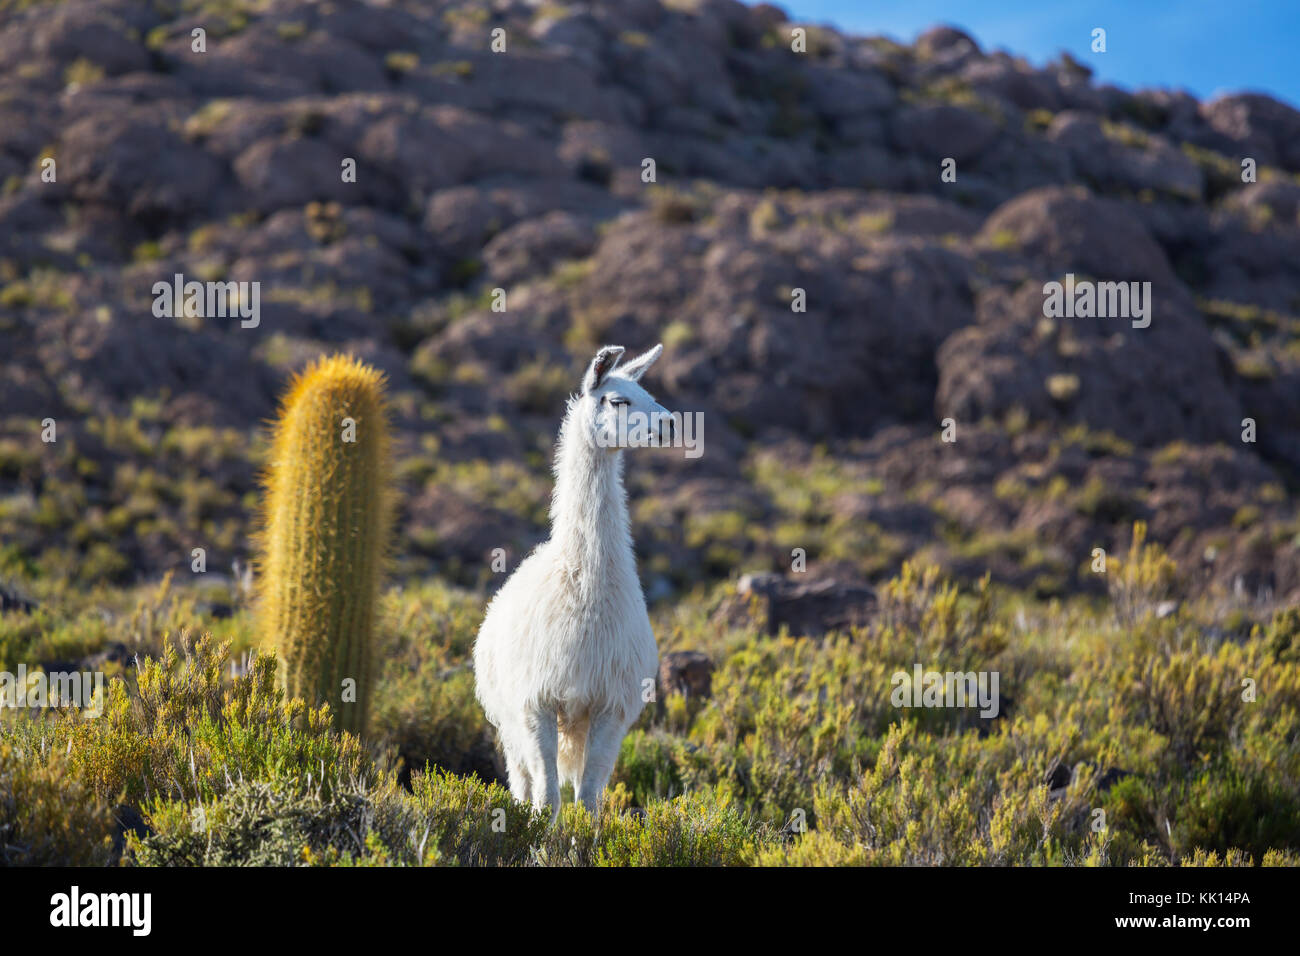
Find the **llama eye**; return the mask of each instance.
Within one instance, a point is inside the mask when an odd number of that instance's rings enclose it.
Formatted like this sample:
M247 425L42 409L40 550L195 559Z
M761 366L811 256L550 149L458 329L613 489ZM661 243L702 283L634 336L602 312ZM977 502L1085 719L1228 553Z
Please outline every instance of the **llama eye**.
M604 400L609 404L613 406L620 406L630 404L626 398L605 396Z

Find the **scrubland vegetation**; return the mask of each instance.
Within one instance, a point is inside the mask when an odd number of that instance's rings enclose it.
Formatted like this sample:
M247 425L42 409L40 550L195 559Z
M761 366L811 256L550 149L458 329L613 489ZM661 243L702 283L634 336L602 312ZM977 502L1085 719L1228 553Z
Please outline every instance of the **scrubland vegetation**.
M86 720L75 711L8 713L0 731L0 828L5 862L146 865L753 865L884 864L1295 865L1300 854L1300 613L1282 612L1262 625L1223 616L1205 602L1160 608L1175 580L1169 559L1138 536L1129 557L1109 562L1109 599L1041 602L986 583L962 589L911 563L879 589L879 612L871 626L814 639L767 631L758 614L743 626L715 627L712 609L734 586L725 584L656 615L662 646L705 650L718 663L709 700L664 694L628 736L599 819L569 803L555 828L512 799L495 779L494 750L465 665L482 607L481 595L434 583L390 590L385 603L386 668L379 679L371 740L334 732L325 708L312 710L278 690L273 658L255 653L248 611L217 621L171 581L137 594L135 611L113 614L98 632L101 645L118 649L102 717ZM990 721L962 709L897 709L889 703L890 675L919 661L932 670L998 670L1001 713ZM0 617L4 664L69 648L63 636L87 619L41 612Z

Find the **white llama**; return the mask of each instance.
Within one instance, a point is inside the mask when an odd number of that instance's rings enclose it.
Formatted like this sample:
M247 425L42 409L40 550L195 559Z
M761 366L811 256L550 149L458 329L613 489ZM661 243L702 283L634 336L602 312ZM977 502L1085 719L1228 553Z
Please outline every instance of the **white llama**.
M478 697L503 746L512 796L539 809L550 806L552 821L559 813L561 782L571 781L576 798L594 812L612 771L622 739L644 705L643 692L657 671L657 649L636 570L622 472L622 448L646 443L618 426L624 411L634 423L638 412L659 424L669 415L637 382L663 351L661 344L619 368L623 347L603 347L586 370L579 395L570 397L556 447L550 539L538 546L520 565L490 603L473 651Z

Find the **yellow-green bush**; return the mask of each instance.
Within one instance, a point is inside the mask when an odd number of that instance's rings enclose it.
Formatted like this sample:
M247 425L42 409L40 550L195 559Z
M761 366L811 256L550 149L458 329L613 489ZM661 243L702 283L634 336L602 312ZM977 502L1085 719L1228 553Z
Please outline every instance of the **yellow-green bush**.
M49 751L38 756L25 751L24 744L0 738L0 865L106 865L112 860L113 819L106 804L99 800L70 771L64 753Z
M377 695L372 730L376 737L394 746L407 767L417 769L429 764L459 773L475 772L489 780L496 772L492 733L475 695L474 676L467 662L483 611L482 602L473 595L433 582L411 589L384 607L392 632L383 639L383 665L378 679L384 693Z
M70 785L82 786L99 801L137 805L158 796L185 801L201 800L223 792L239 780L285 781L301 788L310 773L317 779L350 778L372 773L373 761L354 736L331 734L329 707L309 708L299 699L289 699L277 685L274 658L261 654L252 659L247 673L228 681L222 678L228 664L225 648L206 636L193 645L184 637L166 643L161 658L144 658L130 689L122 678L108 681L103 715L89 720L66 710L46 719L16 719L3 725L3 739L16 743L29 759L45 765L63 753L62 770Z

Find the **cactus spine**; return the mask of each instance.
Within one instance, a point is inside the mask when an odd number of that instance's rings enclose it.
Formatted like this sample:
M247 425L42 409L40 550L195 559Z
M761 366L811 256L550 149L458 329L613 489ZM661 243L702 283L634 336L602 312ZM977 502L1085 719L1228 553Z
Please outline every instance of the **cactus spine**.
M371 689L375 620L383 565L387 554L392 518L389 454L390 435L382 373L349 356L334 356L317 361L293 380L274 424L270 461L265 477L265 502L260 544L259 623L263 646L276 648L288 692L312 705L329 702L337 728L364 733ZM348 679L355 681L355 703L346 692Z

